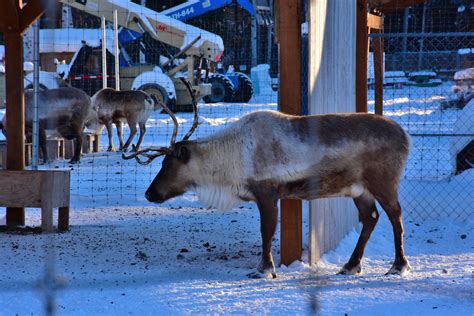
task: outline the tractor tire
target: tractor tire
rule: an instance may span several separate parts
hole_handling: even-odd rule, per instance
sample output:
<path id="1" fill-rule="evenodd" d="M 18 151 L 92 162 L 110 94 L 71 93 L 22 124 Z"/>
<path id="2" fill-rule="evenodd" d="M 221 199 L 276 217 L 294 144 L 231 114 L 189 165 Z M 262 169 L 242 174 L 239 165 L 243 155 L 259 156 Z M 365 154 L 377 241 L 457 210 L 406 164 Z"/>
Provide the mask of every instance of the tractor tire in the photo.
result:
<path id="1" fill-rule="evenodd" d="M 161 86 L 157 84 L 149 83 L 151 84 L 146 84 L 142 86 L 137 89 L 143 91 L 151 95 L 154 95 L 158 101 L 163 103 L 168 107 L 172 106 L 175 102 L 168 97 L 168 94 L 165 89 Z M 158 104 L 155 104 L 155 110 L 161 109 L 160 103 L 156 103 Z"/>
<path id="2" fill-rule="evenodd" d="M 246 74 L 238 72 L 233 73 L 238 76 L 239 88 L 234 94 L 233 102 L 244 103 L 245 103 L 249 102 L 252 97 L 254 92 L 253 85 L 252 81 L 251 80 Z"/>
<path id="3" fill-rule="evenodd" d="M 212 83 L 211 94 L 206 96 L 202 99 L 207 103 L 228 102 L 232 102 L 234 94 L 234 87 L 230 79 L 221 74 L 214 74 L 208 78 L 208 83 Z"/>

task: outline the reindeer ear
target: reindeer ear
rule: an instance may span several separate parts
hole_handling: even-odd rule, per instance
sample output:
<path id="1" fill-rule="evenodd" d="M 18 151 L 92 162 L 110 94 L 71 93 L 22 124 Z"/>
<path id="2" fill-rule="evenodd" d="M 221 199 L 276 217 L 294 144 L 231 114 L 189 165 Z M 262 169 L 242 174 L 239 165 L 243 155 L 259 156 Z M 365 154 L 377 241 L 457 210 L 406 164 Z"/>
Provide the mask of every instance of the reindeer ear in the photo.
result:
<path id="1" fill-rule="evenodd" d="M 176 150 L 176 158 L 181 161 L 186 163 L 190 158 L 190 153 L 189 149 L 185 146 L 179 146 Z"/>

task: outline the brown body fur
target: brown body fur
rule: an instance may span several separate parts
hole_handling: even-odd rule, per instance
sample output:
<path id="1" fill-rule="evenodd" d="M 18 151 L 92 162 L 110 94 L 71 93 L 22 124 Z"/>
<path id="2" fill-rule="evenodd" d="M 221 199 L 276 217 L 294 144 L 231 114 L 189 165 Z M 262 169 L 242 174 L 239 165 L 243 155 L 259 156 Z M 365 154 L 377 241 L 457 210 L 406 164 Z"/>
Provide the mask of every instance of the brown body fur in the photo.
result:
<path id="1" fill-rule="evenodd" d="M 282 198 L 313 199 L 335 196 L 351 196 L 358 209 L 363 228 L 357 245 L 349 261 L 340 273 L 357 273 L 361 271 L 360 263 L 365 246 L 379 217 L 375 204 L 376 199 L 386 212 L 393 226 L 395 241 L 395 261 L 389 273 L 402 273 L 410 269 L 403 250 L 403 229 L 400 206 L 398 202 L 398 188 L 401 175 L 407 158 L 410 144 L 408 136 L 398 124 L 386 118 L 369 114 L 338 114 L 300 117 L 290 116 L 271 111 L 261 111 L 249 114 L 238 122 L 222 131 L 205 139 L 177 143 L 172 154 L 166 155 L 161 170 L 146 192 L 149 201 L 162 202 L 193 188 L 199 194 L 199 188 L 210 186 L 212 192 L 203 194 L 205 201 L 207 195 L 211 205 L 228 205 L 215 200 L 215 196 L 235 195 L 238 199 L 256 201 L 260 212 L 263 247 L 262 258 L 255 277 L 275 275 L 274 263 L 271 254 L 271 240 L 277 224 L 277 201 Z"/>
<path id="2" fill-rule="evenodd" d="M 74 155 L 70 162 L 73 163 L 79 162 L 81 153 L 84 126 L 97 115 L 92 110 L 90 97 L 84 91 L 74 88 L 64 87 L 62 88 L 40 91 L 38 96 L 39 134 L 39 144 L 43 154 L 43 161 L 49 161 L 46 144 L 46 130 L 52 130 L 57 132 L 60 136 L 70 140 L 75 139 L 75 148 Z M 25 91 L 25 124 L 27 137 L 31 139 L 33 118 L 34 92 L 30 89 Z M 5 126 L 6 115 L 3 120 L 3 126 Z"/>

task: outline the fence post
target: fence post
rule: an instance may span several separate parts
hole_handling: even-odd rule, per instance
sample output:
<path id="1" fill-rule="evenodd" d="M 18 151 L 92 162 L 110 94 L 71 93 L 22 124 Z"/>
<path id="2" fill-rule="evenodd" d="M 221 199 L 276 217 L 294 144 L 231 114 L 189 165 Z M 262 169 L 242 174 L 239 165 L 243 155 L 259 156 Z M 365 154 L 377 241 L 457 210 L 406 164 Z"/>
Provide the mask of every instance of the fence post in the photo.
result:
<path id="1" fill-rule="evenodd" d="M 279 100 L 278 105 L 280 111 L 290 114 L 301 115 L 301 104 L 302 96 L 301 89 L 302 85 L 301 68 L 301 0 L 279 0 L 278 25 L 279 25 L 278 32 L 279 43 L 280 63 L 280 79 Z M 281 258 L 281 264 L 288 265 L 294 261 L 301 259 L 302 241 L 302 205 L 300 200 L 284 199 L 280 201 L 280 226 L 281 238 L 280 242 Z"/>

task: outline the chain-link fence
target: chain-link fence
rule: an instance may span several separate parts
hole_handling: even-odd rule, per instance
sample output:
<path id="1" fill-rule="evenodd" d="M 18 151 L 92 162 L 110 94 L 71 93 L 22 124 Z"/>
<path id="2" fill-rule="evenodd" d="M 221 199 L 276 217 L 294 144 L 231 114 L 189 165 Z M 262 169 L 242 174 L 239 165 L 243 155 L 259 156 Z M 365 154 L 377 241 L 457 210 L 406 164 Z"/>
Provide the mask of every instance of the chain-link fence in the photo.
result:
<path id="1" fill-rule="evenodd" d="M 413 34 L 372 34 L 371 37 L 383 36 L 385 52 L 384 96 L 384 115 L 393 119 L 402 125 L 412 138 L 412 148 L 401 187 L 401 199 L 407 216 L 412 220 L 443 217 L 469 219 L 474 213 L 474 186 L 472 168 L 473 163 L 474 117 L 474 106 L 472 85 L 474 60 L 474 33 L 470 32 L 457 33 Z M 369 90 L 369 103 L 373 111 L 374 90 Z M 369 68 L 369 82 L 373 79 L 372 72 Z"/>

